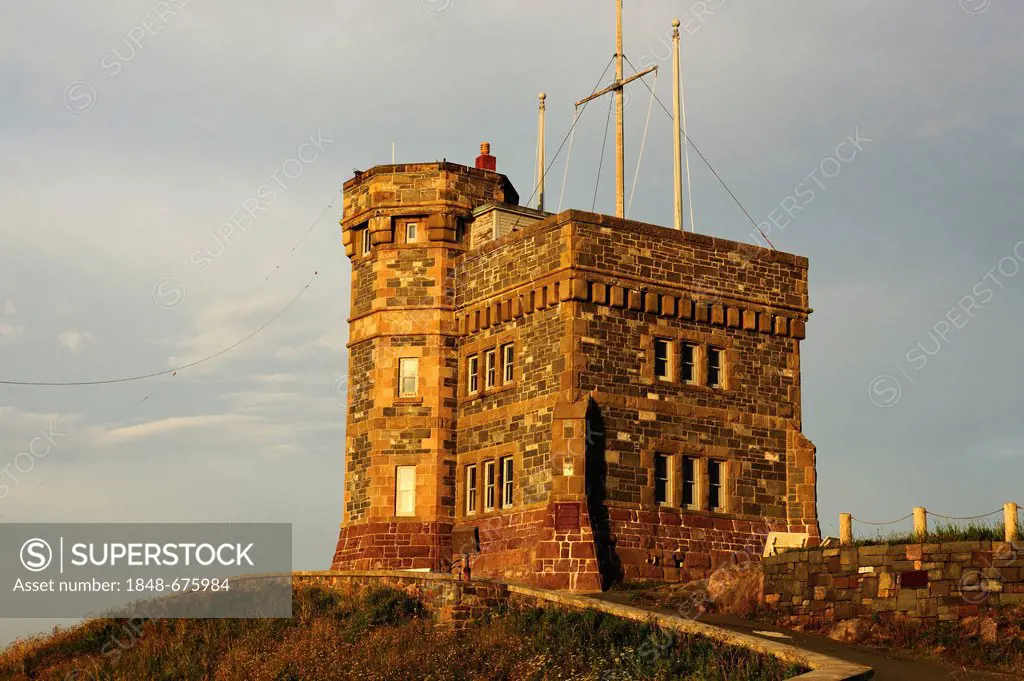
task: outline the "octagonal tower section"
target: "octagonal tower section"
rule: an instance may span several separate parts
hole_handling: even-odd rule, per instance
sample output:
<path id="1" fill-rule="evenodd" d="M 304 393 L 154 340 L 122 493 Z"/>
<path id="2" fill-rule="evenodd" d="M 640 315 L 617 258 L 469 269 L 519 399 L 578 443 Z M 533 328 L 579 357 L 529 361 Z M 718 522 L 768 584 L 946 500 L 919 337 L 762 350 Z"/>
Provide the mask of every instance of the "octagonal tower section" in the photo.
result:
<path id="1" fill-rule="evenodd" d="M 357 174 L 344 185 L 343 243 L 352 265 L 349 329 L 344 514 L 331 569 L 381 569 L 442 570 L 451 556 L 451 538 L 455 504 L 458 349 L 454 307 L 456 264 L 469 245 L 466 225 L 477 208 L 488 203 L 517 204 L 520 198 L 507 178 L 486 166 L 474 168 L 443 162 L 379 166 Z"/>

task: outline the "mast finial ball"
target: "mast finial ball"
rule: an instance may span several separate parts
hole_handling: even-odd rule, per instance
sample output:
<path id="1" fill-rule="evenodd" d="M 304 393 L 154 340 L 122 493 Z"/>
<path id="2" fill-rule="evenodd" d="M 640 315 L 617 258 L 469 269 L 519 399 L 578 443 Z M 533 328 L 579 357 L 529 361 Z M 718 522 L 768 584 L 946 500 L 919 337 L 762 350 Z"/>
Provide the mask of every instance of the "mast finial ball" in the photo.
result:
<path id="1" fill-rule="evenodd" d="M 541 101 L 545 100 L 547 96 L 545 92 L 541 91 L 538 96 Z"/>
<path id="2" fill-rule="evenodd" d="M 672 21 L 672 26 L 675 28 L 679 28 L 681 25 L 681 21 L 677 18 Z"/>

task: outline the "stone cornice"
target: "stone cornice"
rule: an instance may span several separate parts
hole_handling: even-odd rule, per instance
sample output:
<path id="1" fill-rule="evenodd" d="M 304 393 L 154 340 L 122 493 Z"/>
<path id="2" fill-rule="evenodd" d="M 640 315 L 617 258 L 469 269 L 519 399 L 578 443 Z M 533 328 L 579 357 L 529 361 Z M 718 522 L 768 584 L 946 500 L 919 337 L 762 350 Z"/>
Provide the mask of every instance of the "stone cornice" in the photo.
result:
<path id="1" fill-rule="evenodd" d="M 505 323 L 570 300 L 644 313 L 653 317 L 676 318 L 726 328 L 755 332 L 803 340 L 806 336 L 806 319 L 810 309 L 806 311 L 708 294 L 693 294 L 686 289 L 658 283 L 657 288 L 673 294 L 659 293 L 628 277 L 602 274 L 583 268 L 559 268 L 534 281 L 511 287 L 456 309 L 457 326 L 464 335 Z M 612 284 L 607 282 L 642 285 L 637 287 Z"/>

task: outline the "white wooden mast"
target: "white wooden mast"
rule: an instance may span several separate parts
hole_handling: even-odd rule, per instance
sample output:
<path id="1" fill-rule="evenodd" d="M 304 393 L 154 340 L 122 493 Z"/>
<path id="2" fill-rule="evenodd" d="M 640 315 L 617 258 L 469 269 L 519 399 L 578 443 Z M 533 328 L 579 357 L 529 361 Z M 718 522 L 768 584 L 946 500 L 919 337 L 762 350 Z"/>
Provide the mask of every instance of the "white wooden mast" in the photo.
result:
<path id="1" fill-rule="evenodd" d="M 539 111 L 538 132 L 537 155 L 537 175 L 538 179 L 537 192 L 537 209 L 543 212 L 545 199 L 546 152 L 545 145 L 546 132 L 545 127 L 546 97 L 546 93 L 542 92 L 539 95 Z"/>
<path id="2" fill-rule="evenodd" d="M 680 33 L 679 28 L 681 24 L 680 19 L 676 19 L 672 22 L 673 28 L 673 84 L 674 136 L 674 228 L 681 231 L 684 229 L 683 218 L 682 171 L 682 145 L 680 76 Z"/>
<path id="3" fill-rule="evenodd" d="M 623 0 L 616 0 L 616 79 L 613 84 L 576 103 L 577 108 L 610 92 L 615 92 L 616 101 L 616 164 L 617 168 L 616 183 L 616 215 L 622 219 L 625 215 L 625 161 L 624 132 L 624 86 L 634 81 L 657 70 L 658 66 L 653 66 L 628 78 L 624 78 L 623 65 L 624 61 L 623 44 Z"/>
<path id="4" fill-rule="evenodd" d="M 624 219 L 625 211 L 625 196 L 624 192 L 625 174 L 624 121 L 624 89 L 622 82 L 624 74 L 623 63 L 624 59 L 623 48 L 623 0 L 616 0 L 616 81 L 619 85 L 615 92 L 616 120 L 616 216 Z"/>

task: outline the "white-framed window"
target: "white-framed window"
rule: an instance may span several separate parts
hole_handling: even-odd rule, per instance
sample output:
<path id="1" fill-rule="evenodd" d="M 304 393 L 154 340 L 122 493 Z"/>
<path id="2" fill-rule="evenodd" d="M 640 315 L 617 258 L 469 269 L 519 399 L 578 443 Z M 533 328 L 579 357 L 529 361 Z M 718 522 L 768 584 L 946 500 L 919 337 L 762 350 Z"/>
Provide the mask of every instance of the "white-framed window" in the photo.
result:
<path id="1" fill-rule="evenodd" d="M 654 377 L 659 380 L 666 381 L 671 381 L 671 351 L 672 343 L 666 339 L 655 338 L 653 342 L 654 358 Z"/>
<path id="2" fill-rule="evenodd" d="M 510 343 L 502 346 L 502 362 L 503 384 L 511 384 L 514 380 L 515 358 L 515 353 L 514 344 Z"/>
<path id="3" fill-rule="evenodd" d="M 710 347 L 707 350 L 707 379 L 706 386 L 714 388 L 721 388 L 724 384 L 723 378 L 724 362 L 724 351 L 718 348 Z"/>
<path id="4" fill-rule="evenodd" d="M 726 466 L 725 462 L 717 460 L 708 460 L 708 506 L 711 511 L 726 511 L 726 503 L 725 472 Z"/>
<path id="5" fill-rule="evenodd" d="M 491 511 L 495 509 L 496 493 L 496 466 L 493 460 L 484 463 L 484 474 L 485 496 L 484 511 Z"/>
<path id="6" fill-rule="evenodd" d="M 501 458 L 502 492 L 502 507 L 507 508 L 513 506 L 514 480 L 514 461 L 512 456 Z"/>
<path id="7" fill-rule="evenodd" d="M 416 466 L 398 466 L 396 469 L 396 516 L 411 516 L 415 515 Z"/>
<path id="8" fill-rule="evenodd" d="M 362 254 L 365 255 L 370 254 L 372 247 L 371 233 L 368 227 L 363 229 L 361 234 L 362 240 Z"/>
<path id="9" fill-rule="evenodd" d="M 406 223 L 406 243 L 414 243 L 417 241 L 418 223 L 414 222 Z"/>
<path id="10" fill-rule="evenodd" d="M 656 504 L 670 504 L 672 492 L 671 485 L 671 458 L 663 454 L 654 454 L 654 500 Z"/>
<path id="11" fill-rule="evenodd" d="M 468 358 L 467 363 L 467 393 L 471 395 L 476 394 L 479 390 L 479 359 L 477 355 L 473 355 Z"/>
<path id="12" fill-rule="evenodd" d="M 681 381 L 686 384 L 695 384 L 697 380 L 698 375 L 696 371 L 697 361 L 697 346 L 690 343 L 683 343 L 681 346 Z"/>
<path id="13" fill-rule="evenodd" d="M 698 470 L 697 459 L 683 456 L 682 461 L 682 504 L 684 508 L 691 509 L 699 509 L 698 496 Z"/>
<path id="14" fill-rule="evenodd" d="M 485 388 L 488 389 L 495 387 L 497 375 L 496 358 L 496 350 L 490 350 L 485 352 Z"/>
<path id="15" fill-rule="evenodd" d="M 401 358 L 399 361 L 399 397 L 413 397 L 418 395 L 418 382 L 419 358 Z"/>
<path id="16" fill-rule="evenodd" d="M 477 492 L 478 488 L 477 471 L 477 467 L 475 464 L 466 466 L 466 514 L 469 515 L 475 514 L 477 509 Z"/>

